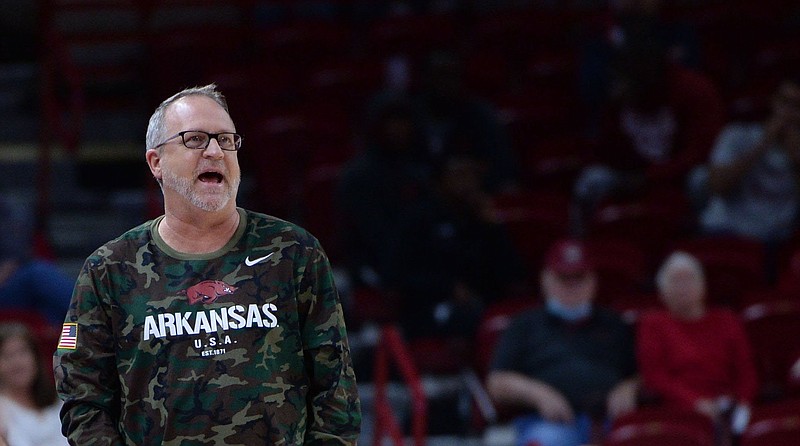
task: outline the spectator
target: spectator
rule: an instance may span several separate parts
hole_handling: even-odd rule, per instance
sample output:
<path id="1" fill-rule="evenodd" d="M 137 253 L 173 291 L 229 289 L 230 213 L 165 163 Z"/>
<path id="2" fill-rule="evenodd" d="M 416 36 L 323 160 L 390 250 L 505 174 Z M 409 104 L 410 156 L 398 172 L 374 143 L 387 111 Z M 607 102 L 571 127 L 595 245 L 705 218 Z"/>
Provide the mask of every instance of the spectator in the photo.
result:
<path id="1" fill-rule="evenodd" d="M 6 233 L 0 242 L 0 304 L 6 309 L 18 309 L 28 311 L 40 312 L 48 322 L 56 325 L 62 322 L 68 308 L 75 280 L 69 277 L 52 262 L 35 257 L 32 253 L 32 225 L 28 218 L 7 199 L 2 199 L 0 203 L 0 223 L 6 229 Z"/>
<path id="2" fill-rule="evenodd" d="M 666 308 L 644 314 L 639 323 L 637 353 L 644 389 L 662 400 L 664 404 L 704 414 L 719 422 L 728 411 L 734 410 L 735 432 L 740 434 L 746 424 L 750 406 L 756 394 L 758 384 L 750 346 L 741 322 L 734 313 L 727 309 L 711 309 L 706 306 L 705 281 L 701 264 L 695 257 L 683 252 L 675 252 L 668 257 L 658 271 L 656 279 L 659 295 Z"/>
<path id="3" fill-rule="evenodd" d="M 488 193 L 482 186 L 483 167 L 474 158 L 453 155 L 435 169 L 433 190 L 400 217 L 396 231 L 388 242 L 387 271 L 391 273 L 386 286 L 401 295 L 401 323 L 409 337 L 449 335 L 468 338 L 474 334 L 483 306 L 491 300 L 504 297 L 523 281 L 523 267 L 516 251 L 503 227 L 494 221 Z"/>
<path id="4" fill-rule="evenodd" d="M 588 135 L 596 135 L 599 130 L 598 113 L 611 94 L 611 67 L 615 52 L 640 39 L 643 35 L 652 34 L 665 43 L 668 60 L 693 69 L 699 68 L 700 63 L 699 44 L 696 31 L 693 26 L 680 19 L 668 18 L 664 12 L 664 2 L 660 0 L 608 0 L 608 16 L 595 26 L 586 26 L 589 31 L 580 56 L 579 87 L 588 115 Z"/>
<path id="5" fill-rule="evenodd" d="M 597 140 L 593 164 L 584 169 L 577 180 L 574 189 L 576 204 L 575 222 L 578 231 L 584 229 L 585 220 L 602 200 L 612 198 L 633 197 L 655 191 L 684 190 L 686 177 L 690 170 L 705 159 L 725 119 L 723 102 L 714 84 L 704 75 L 668 61 L 665 44 L 657 35 L 644 33 L 637 41 L 631 42 L 616 53 L 611 102 L 603 114 L 603 132 Z"/>
<path id="6" fill-rule="evenodd" d="M 41 354 L 29 329 L 21 323 L 2 323 L 0 327 L 0 435 L 12 446 L 37 446 L 46 445 L 50 446 L 67 445 L 67 440 L 61 433 L 61 424 L 59 416 L 60 404 L 56 397 L 55 388 L 43 365 Z"/>
<path id="7" fill-rule="evenodd" d="M 484 101 L 472 96 L 466 91 L 463 80 L 463 68 L 461 60 L 450 52 L 434 52 L 430 55 L 424 75 L 422 89 L 414 98 L 415 110 L 427 155 L 433 160 L 446 158 L 458 154 L 473 157 L 486 165 L 487 172 L 484 179 L 490 191 L 495 192 L 516 187 L 518 178 L 515 169 L 513 150 L 508 136 L 494 109 Z"/>
<path id="8" fill-rule="evenodd" d="M 518 445 L 538 444 L 542 446 L 578 446 L 592 441 L 593 422 L 615 417 L 635 408 L 638 385 L 635 373 L 634 340 L 632 330 L 614 312 L 593 305 L 597 284 L 597 277 L 583 244 L 574 240 L 565 240 L 557 243 L 549 250 L 541 276 L 542 289 L 545 299 L 545 306 L 527 311 L 517 316 L 499 341 L 487 380 L 488 391 L 497 403 L 518 407 L 526 413 L 515 419 Z"/>
<path id="9" fill-rule="evenodd" d="M 780 243 L 791 237 L 797 227 L 797 210 L 800 203 L 800 193 L 797 175 L 800 171 L 800 79 L 787 79 L 777 88 L 772 101 L 771 115 L 762 123 L 730 123 L 720 134 L 711 154 L 708 166 L 701 166 L 693 172 L 690 187 L 692 197 L 700 209 L 699 224 L 701 231 L 712 234 L 730 234 L 758 239 L 770 244 Z"/>
<path id="10" fill-rule="evenodd" d="M 343 246 L 347 246 L 345 262 L 352 283 L 356 286 L 382 287 L 386 276 L 384 260 L 387 240 L 392 238 L 395 224 L 411 205 L 428 189 L 430 168 L 423 160 L 409 102 L 401 99 L 390 99 L 376 107 L 367 125 L 365 149 L 346 165 L 337 192 L 337 200 L 341 218 L 340 230 Z"/>

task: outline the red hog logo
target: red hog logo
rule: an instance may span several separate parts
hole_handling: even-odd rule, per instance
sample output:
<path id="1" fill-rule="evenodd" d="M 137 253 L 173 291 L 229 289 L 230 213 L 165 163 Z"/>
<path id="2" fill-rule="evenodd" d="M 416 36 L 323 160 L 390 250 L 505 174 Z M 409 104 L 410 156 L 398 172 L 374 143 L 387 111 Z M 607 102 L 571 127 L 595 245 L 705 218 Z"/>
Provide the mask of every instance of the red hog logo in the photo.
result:
<path id="1" fill-rule="evenodd" d="M 205 280 L 179 292 L 180 295 L 186 295 L 190 304 L 202 303 L 207 304 L 213 303 L 218 297 L 231 294 L 239 288 L 218 280 Z"/>

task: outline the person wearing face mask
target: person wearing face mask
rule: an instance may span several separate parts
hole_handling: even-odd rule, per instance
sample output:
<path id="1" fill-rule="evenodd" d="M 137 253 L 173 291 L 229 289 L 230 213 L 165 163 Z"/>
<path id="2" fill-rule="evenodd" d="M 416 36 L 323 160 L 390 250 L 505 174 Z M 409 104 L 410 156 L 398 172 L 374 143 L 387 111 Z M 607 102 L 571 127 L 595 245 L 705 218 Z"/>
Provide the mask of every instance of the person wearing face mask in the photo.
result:
<path id="1" fill-rule="evenodd" d="M 658 397 L 664 405 L 695 411 L 708 416 L 720 424 L 728 415 L 732 415 L 730 428 L 734 434 L 741 433 L 746 425 L 750 406 L 759 388 L 751 348 L 741 321 L 730 309 L 707 307 L 705 300 L 705 281 L 701 264 L 693 255 L 679 251 L 670 254 L 657 273 L 656 280 L 660 298 L 666 308 L 645 313 L 639 320 L 637 338 L 637 357 L 644 390 Z"/>
<path id="2" fill-rule="evenodd" d="M 638 391 L 633 331 L 615 312 L 593 305 L 597 287 L 597 277 L 585 246 L 579 240 L 563 240 L 555 243 L 548 251 L 540 278 L 545 304 L 517 315 L 498 342 L 487 379 L 487 388 L 491 396 L 498 404 L 519 409 L 522 414 L 515 419 L 518 445 L 538 444 L 542 446 L 576 446 L 598 439 L 591 436 L 603 430 L 593 428 L 635 408 Z"/>

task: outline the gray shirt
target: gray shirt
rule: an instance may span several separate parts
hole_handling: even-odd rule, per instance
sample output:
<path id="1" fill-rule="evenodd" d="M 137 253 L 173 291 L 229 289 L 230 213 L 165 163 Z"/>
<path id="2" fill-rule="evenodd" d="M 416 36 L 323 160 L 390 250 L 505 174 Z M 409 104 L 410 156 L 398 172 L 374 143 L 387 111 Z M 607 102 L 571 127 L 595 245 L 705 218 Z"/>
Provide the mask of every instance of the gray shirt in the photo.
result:
<path id="1" fill-rule="evenodd" d="M 769 149 L 742 178 L 737 186 L 726 196 L 713 195 L 702 213 L 700 223 L 706 231 L 725 232 L 766 240 L 785 239 L 790 235 L 794 225 L 797 212 L 798 196 L 798 187 L 794 164 L 782 148 L 777 146 Z M 720 133 L 712 152 L 710 162 L 712 167 L 730 164 L 756 148 L 763 136 L 764 130 L 762 124 L 731 124 Z"/>

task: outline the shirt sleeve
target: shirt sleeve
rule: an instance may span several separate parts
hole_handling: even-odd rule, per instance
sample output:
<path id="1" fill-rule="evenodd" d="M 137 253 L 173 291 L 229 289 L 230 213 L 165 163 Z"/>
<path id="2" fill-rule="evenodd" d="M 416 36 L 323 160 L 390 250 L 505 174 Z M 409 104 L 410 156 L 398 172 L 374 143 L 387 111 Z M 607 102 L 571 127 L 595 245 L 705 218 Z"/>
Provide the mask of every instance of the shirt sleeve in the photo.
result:
<path id="1" fill-rule="evenodd" d="M 120 389 L 114 349 L 115 342 L 112 328 L 107 290 L 101 284 L 97 270 L 88 260 L 78 277 L 60 342 L 54 356 L 54 370 L 57 392 L 64 403 L 61 410 L 62 432 L 72 445 L 82 445 L 115 446 L 124 444 L 118 428 Z M 67 328 L 74 324 L 74 331 L 69 333 L 70 341 L 65 340 Z"/>
<path id="2" fill-rule="evenodd" d="M 754 150 L 762 136 L 762 132 L 760 127 L 752 126 L 746 126 L 742 124 L 730 124 L 720 134 L 716 141 L 710 157 L 710 164 L 713 166 L 724 166 L 733 163 L 745 153 L 750 150 Z"/>
<path id="3" fill-rule="evenodd" d="M 298 295 L 301 327 L 304 346 L 304 354 L 310 381 L 308 400 L 309 415 L 305 444 L 330 444 L 355 445 L 360 432 L 361 416 L 360 405 L 348 342 L 342 307 L 334 283 L 330 264 L 322 248 L 316 243 L 307 250 L 308 258 L 298 280 Z"/>

